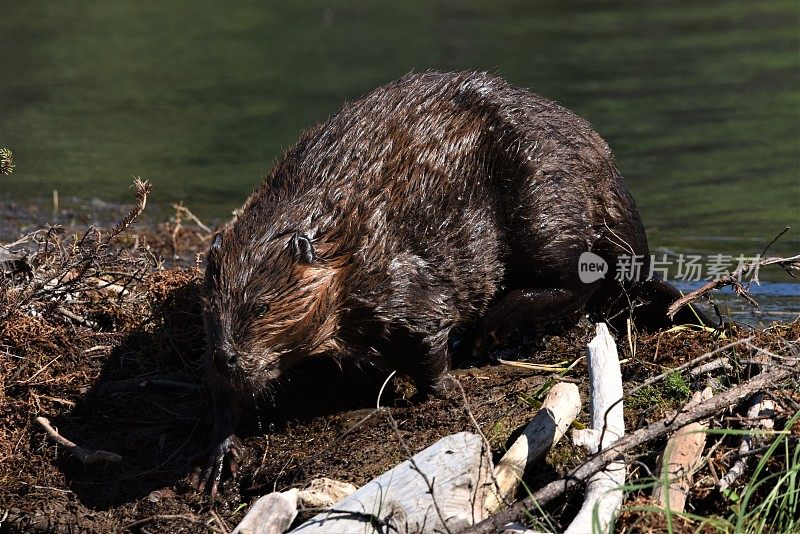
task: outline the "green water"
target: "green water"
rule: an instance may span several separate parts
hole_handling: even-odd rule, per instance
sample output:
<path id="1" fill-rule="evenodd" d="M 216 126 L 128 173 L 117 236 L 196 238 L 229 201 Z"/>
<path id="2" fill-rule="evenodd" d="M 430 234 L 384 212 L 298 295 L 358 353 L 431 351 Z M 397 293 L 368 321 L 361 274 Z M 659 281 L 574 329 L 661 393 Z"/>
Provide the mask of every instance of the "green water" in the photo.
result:
<path id="1" fill-rule="evenodd" d="M 754 255 L 786 224 L 794 227 L 774 251 L 788 254 L 800 250 L 800 9 L 797 1 L 635 2 L 492 2 L 486 1 L 392 2 L 287 2 L 127 1 L 37 2 L 4 0 L 0 20 L 0 143 L 15 150 L 17 173 L 0 179 L 0 200 L 48 203 L 54 188 L 63 196 L 120 200 L 130 197 L 128 187 L 134 174 L 151 180 L 157 186 L 152 200 L 163 205 L 180 199 L 203 218 L 223 218 L 242 201 L 301 130 L 333 113 L 342 103 L 407 72 L 429 68 L 490 70 L 562 103 L 588 119 L 610 143 L 643 216 L 653 248 Z"/>

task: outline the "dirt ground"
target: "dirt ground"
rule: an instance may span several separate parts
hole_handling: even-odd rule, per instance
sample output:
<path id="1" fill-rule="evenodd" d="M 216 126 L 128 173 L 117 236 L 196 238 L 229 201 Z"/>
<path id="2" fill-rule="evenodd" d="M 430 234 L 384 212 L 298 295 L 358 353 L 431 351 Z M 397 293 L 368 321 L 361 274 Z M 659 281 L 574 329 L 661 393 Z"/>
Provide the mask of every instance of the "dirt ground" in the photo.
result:
<path id="1" fill-rule="evenodd" d="M 379 389 L 388 373 L 382 369 L 316 360 L 302 366 L 277 386 L 275 400 L 253 408 L 244 437 L 246 456 L 238 475 L 225 483 L 217 499 L 196 492 L 186 483 L 195 459 L 209 439 L 210 410 L 200 363 L 204 342 L 199 299 L 200 268 L 196 255 L 207 247 L 209 233 L 187 219 L 163 224 L 147 223 L 128 229 L 115 240 L 117 248 L 136 250 L 130 257 L 157 266 L 138 274 L 125 297 L 102 290 L 80 292 L 71 301 L 60 292 L 54 301 L 24 300 L 26 281 L 6 279 L 0 292 L 0 532 L 228 532 L 238 523 L 255 497 L 276 490 L 303 486 L 315 478 L 330 477 L 360 486 L 408 457 L 384 413 L 374 410 Z M 556 376 L 501 364 L 454 370 L 467 398 L 455 389 L 448 397 L 415 405 L 407 401 L 414 389 L 404 377 L 393 378 L 380 401 L 390 407 L 405 446 L 416 453 L 448 434 L 474 429 L 469 410 L 499 457 L 516 430 L 536 412 L 530 398 L 542 397 L 542 385 Z M 618 339 L 625 389 L 732 341 L 707 332 L 683 330 Z M 570 363 L 581 358 L 594 329 L 583 323 L 534 347 L 518 347 L 505 356 L 538 363 Z M 684 401 L 690 391 L 655 389 L 649 397 L 635 397 L 626 408 L 628 431 L 647 425 Z M 564 441 L 526 481 L 533 489 L 555 478 L 584 459 L 586 454 Z M 52 440 L 35 420 L 45 416 L 62 436 L 87 449 L 108 451 L 121 455 L 121 461 L 84 463 Z M 800 340 L 800 322 L 754 333 L 742 330 L 740 336 L 756 335 L 752 344 L 782 353 Z M 8 242 L 33 229 L 42 213 L 7 205 L 0 209 L 5 232 L 0 242 Z M 691 490 L 695 513 L 725 513 L 711 479 Z M 581 501 L 580 489 L 546 508 L 558 522 Z M 622 530 L 635 531 L 637 525 L 659 531 L 659 526 L 637 513 L 626 513 Z M 79 214 L 61 218 L 69 229 L 62 238 L 99 221 Z M 718 436 L 717 465 L 722 469 L 732 461 L 723 453 L 737 445 L 730 438 Z M 566 377 L 580 384 L 586 405 L 586 366 L 582 359 Z M 714 378 L 723 387 L 753 371 L 744 364 L 735 371 Z M 641 462 L 653 461 L 662 442 L 637 453 Z M 751 350 L 738 345 L 719 354 L 742 359 Z M 629 479 L 645 476 L 639 467 L 633 466 Z M 112 221 L 119 211 L 112 207 L 105 217 Z M 630 503 L 643 498 L 643 492 L 633 493 Z M 688 390 L 706 385 L 687 381 Z M 587 422 L 586 406 L 578 421 Z"/>

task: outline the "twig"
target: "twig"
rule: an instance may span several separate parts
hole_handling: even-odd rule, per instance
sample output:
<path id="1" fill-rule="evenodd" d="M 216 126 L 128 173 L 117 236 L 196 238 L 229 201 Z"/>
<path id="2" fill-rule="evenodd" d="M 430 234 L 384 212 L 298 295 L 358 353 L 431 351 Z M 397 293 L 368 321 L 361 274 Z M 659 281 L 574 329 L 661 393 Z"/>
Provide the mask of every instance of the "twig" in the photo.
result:
<path id="1" fill-rule="evenodd" d="M 181 203 L 177 204 L 173 202 L 172 206 L 176 211 L 176 215 L 181 216 L 181 215 L 193 221 L 202 229 L 207 233 L 211 233 L 213 231 L 207 226 L 198 218 L 186 207 Z"/>
<path id="2" fill-rule="evenodd" d="M 224 520 L 220 516 L 217 511 L 212 508 L 210 511 L 212 515 L 216 522 L 219 526 L 220 531 L 224 534 L 229 534 L 230 530 Z"/>
<path id="3" fill-rule="evenodd" d="M 49 436 L 58 443 L 65 447 L 84 464 L 90 464 L 102 462 L 111 462 L 116 463 L 121 461 L 122 457 L 115 453 L 99 450 L 92 451 L 76 444 L 64 437 L 60 435 L 56 429 L 52 427 L 48 419 L 40 416 L 35 421 L 42 426 Z"/>
<path id="4" fill-rule="evenodd" d="M 674 302 L 668 309 L 667 313 L 670 318 L 674 318 L 675 314 L 685 305 L 696 300 L 707 293 L 719 288 L 731 285 L 738 296 L 743 298 L 754 307 L 758 307 L 758 303 L 751 297 L 736 276 L 729 274 L 723 274 L 720 278 L 710 281 L 700 288 L 691 292 Z"/>
<path id="5" fill-rule="evenodd" d="M 498 363 L 508 366 L 531 370 L 546 372 L 559 372 L 567 370 L 567 367 L 560 365 L 537 364 L 526 362 L 521 362 L 509 360 L 498 359 Z"/>
<path id="6" fill-rule="evenodd" d="M 755 392 L 772 387 L 778 382 L 797 374 L 797 370 L 780 369 L 761 373 L 755 377 L 730 389 L 687 411 L 683 411 L 673 417 L 664 418 L 649 426 L 627 435 L 613 443 L 611 447 L 591 457 L 581 465 L 569 473 L 566 477 L 550 483 L 537 491 L 527 498 L 465 531 L 474 534 L 495 532 L 505 524 L 523 519 L 530 509 L 546 504 L 576 485 L 585 481 L 592 475 L 630 449 L 658 438 L 690 423 L 704 419 L 723 409 L 737 404 Z"/>
<path id="7" fill-rule="evenodd" d="M 128 391 L 133 391 L 148 388 L 154 388 L 170 390 L 183 390 L 189 392 L 198 392 L 203 390 L 203 386 L 189 382 L 177 381 L 162 379 L 135 379 L 126 379 L 113 382 L 103 385 L 99 392 L 103 394 L 110 394 Z"/>
<path id="8" fill-rule="evenodd" d="M 787 225 L 784 229 L 775 236 L 769 244 L 765 246 L 760 255 L 760 257 L 763 257 L 772 245 L 776 242 L 785 234 L 792 228 Z"/>
<path id="9" fill-rule="evenodd" d="M 54 402 L 66 405 L 66 406 L 75 407 L 76 403 L 72 401 L 65 399 L 43 395 L 38 395 L 34 394 L 35 397 L 45 399 Z"/>
<path id="10" fill-rule="evenodd" d="M 94 346 L 86 349 L 82 351 L 83 356 L 84 355 L 88 355 L 97 352 L 106 351 L 111 349 L 114 347 L 111 345 L 96 345 Z"/>
<path id="11" fill-rule="evenodd" d="M 114 282 L 107 281 L 100 278 L 93 278 L 88 278 L 88 282 L 95 285 L 98 290 L 102 290 L 106 289 L 114 292 L 121 296 L 125 296 L 130 292 L 127 288 L 119 285 Z M 125 273 L 124 277 L 128 277 L 129 275 Z M 114 281 L 118 281 L 118 279 Z"/>
<path id="12" fill-rule="evenodd" d="M 638 386 L 627 392 L 626 397 L 627 398 L 646 387 L 651 385 L 677 372 L 696 365 L 700 362 L 708 359 L 718 353 L 741 344 L 747 343 L 754 338 L 751 335 L 750 337 L 738 340 L 717 348 L 711 351 L 693 359 L 677 367 L 668 370 L 654 377 L 648 379 Z"/>
<path id="13" fill-rule="evenodd" d="M 56 356 L 49 362 L 36 371 L 32 376 L 23 381 L 17 382 L 19 384 L 28 384 L 32 382 L 35 378 L 56 361 L 63 355 L 61 354 Z"/>
<path id="14" fill-rule="evenodd" d="M 775 257 L 744 264 L 731 274 L 726 274 L 715 280 L 710 281 L 700 288 L 690 293 L 679 299 L 670 306 L 668 310 L 668 316 L 672 319 L 680 309 L 687 304 L 696 300 L 712 290 L 731 285 L 738 296 L 743 298 L 756 308 L 759 304 L 750 296 L 746 287 L 742 284 L 741 279 L 744 274 L 755 270 L 756 272 L 762 267 L 774 264 L 779 264 L 788 274 L 794 276 L 789 269 L 800 270 L 800 255 L 796 255 L 788 258 L 779 258 Z"/>
<path id="15" fill-rule="evenodd" d="M 748 426 L 752 428 L 759 427 L 766 429 L 771 429 L 774 425 L 772 418 L 775 413 L 776 406 L 773 400 L 765 398 L 765 395 L 756 395 L 751 400 L 751 405 L 748 410 L 747 414 L 749 422 Z M 731 468 L 720 480 L 718 484 L 720 491 L 725 491 L 744 473 L 747 467 L 747 463 L 754 439 L 754 435 L 746 434 L 742 438 L 739 448 L 737 460 Z"/>
<path id="16" fill-rule="evenodd" d="M 784 368 L 793 369 L 793 366 L 789 364 L 784 364 L 778 363 L 774 361 L 765 361 L 758 359 L 741 359 L 739 362 L 743 365 L 750 365 L 757 366 L 760 368 L 765 368 L 769 367 L 778 368 Z"/>
<path id="17" fill-rule="evenodd" d="M 469 405 L 469 400 L 461 383 L 457 378 L 451 377 L 455 386 L 459 390 L 462 400 L 464 410 L 472 425 L 475 431 L 482 439 L 487 451 L 491 451 L 491 446 L 489 441 L 485 434 L 478 423 Z"/>
<path id="18" fill-rule="evenodd" d="M 502 489 L 499 484 L 495 469 L 490 458 L 492 448 L 490 443 L 477 421 L 470 407 L 469 400 L 462 384 L 457 378 L 451 377 L 454 384 L 459 391 L 461 396 L 464 410 L 475 430 L 482 440 L 484 448 L 481 455 L 481 464 L 484 460 L 488 461 L 489 478 L 491 479 L 490 488 L 482 494 L 477 490 L 472 493 L 471 501 L 473 510 L 475 510 L 479 499 L 482 501 L 483 505 L 482 513 L 486 513 L 486 503 L 491 501 L 489 495 L 494 492 L 500 496 L 502 493 Z M 504 499 L 503 506 L 508 505 Z M 480 516 L 485 518 L 485 515 Z"/>
<path id="19" fill-rule="evenodd" d="M 64 494 L 73 494 L 74 492 L 73 491 L 49 486 L 33 485 L 29 486 L 36 489 L 52 491 Z M 2 519 L 0 519 L 0 523 L 2 523 Z"/>
<path id="20" fill-rule="evenodd" d="M 140 177 L 136 177 L 133 184 L 135 188 L 137 204 L 126 216 L 122 221 L 109 231 L 104 243 L 107 244 L 115 237 L 128 228 L 139 216 L 146 207 L 147 197 L 152 190 L 152 185 L 147 181 L 142 181 Z"/>
<path id="21" fill-rule="evenodd" d="M 98 327 L 97 323 L 95 322 L 80 316 L 62 307 L 58 307 L 56 310 L 57 312 L 65 317 L 78 323 L 89 328 L 94 329 Z"/>

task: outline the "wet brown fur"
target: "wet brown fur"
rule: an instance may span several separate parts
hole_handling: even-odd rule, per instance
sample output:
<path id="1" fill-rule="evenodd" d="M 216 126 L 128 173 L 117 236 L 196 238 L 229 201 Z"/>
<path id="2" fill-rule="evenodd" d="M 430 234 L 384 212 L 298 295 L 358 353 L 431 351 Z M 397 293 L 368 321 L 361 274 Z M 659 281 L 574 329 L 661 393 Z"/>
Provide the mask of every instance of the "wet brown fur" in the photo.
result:
<path id="1" fill-rule="evenodd" d="M 324 123 L 306 131 L 247 202 L 210 252 L 206 283 L 206 325 L 213 382 L 241 394 L 267 389 L 272 379 L 301 359 L 321 356 L 373 358 L 410 373 L 423 388 L 434 385 L 446 368 L 449 336 L 477 327 L 478 336 L 500 338 L 519 328 L 543 324 L 587 311 L 599 318 L 620 310 L 624 287 L 612 280 L 618 254 L 649 255 L 643 225 L 605 141 L 582 119 L 553 102 L 485 73 L 427 73 L 407 75 L 348 104 Z M 589 250 L 608 260 L 611 273 L 602 281 L 586 285 L 578 279 L 578 256 Z M 291 241 L 300 238 L 313 244 L 314 258 L 303 260 Z M 654 290 L 668 302 L 674 294 L 659 287 Z M 260 305 L 269 305 L 269 311 L 259 317 Z"/>

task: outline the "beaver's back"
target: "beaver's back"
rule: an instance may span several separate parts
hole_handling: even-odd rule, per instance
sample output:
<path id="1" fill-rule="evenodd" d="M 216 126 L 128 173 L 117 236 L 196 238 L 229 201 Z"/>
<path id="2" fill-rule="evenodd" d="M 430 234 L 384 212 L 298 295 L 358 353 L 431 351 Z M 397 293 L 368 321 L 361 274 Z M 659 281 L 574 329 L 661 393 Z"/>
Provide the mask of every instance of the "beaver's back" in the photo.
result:
<path id="1" fill-rule="evenodd" d="M 380 88 L 347 105 L 325 123 L 309 130 L 287 154 L 257 198 L 279 211 L 302 205 L 306 224 L 317 232 L 336 232 L 355 250 L 361 250 L 368 265 L 387 263 L 399 252 L 410 252 L 428 260 L 445 261 L 443 267 L 460 267 L 461 277 L 473 271 L 496 282 L 508 274 L 513 285 L 546 284 L 564 275 L 563 258 L 591 247 L 606 256 L 604 236 L 609 230 L 625 237 L 634 253 L 646 254 L 647 246 L 637 211 L 615 167 L 609 148 L 584 120 L 549 100 L 489 75 L 477 73 L 424 73 L 410 75 Z M 287 225 L 296 224 L 297 214 L 285 213 Z M 531 250 L 538 250 L 540 262 L 530 263 Z M 577 278 L 577 265 L 569 265 L 570 274 Z"/>
<path id="2" fill-rule="evenodd" d="M 606 258 L 613 274 L 619 253 L 647 255 L 646 240 L 638 213 L 618 174 L 607 145 L 587 122 L 547 99 L 483 73 L 430 73 L 407 75 L 348 104 L 328 120 L 304 133 L 247 203 L 232 229 L 238 243 L 250 243 L 236 268 L 254 272 L 276 252 L 266 244 L 273 237 L 299 231 L 316 243 L 324 258 L 340 258 L 335 296 L 326 297 L 328 310 L 337 309 L 336 326 L 325 329 L 358 337 L 357 347 L 396 327 L 433 333 L 446 339 L 451 328 L 473 324 L 501 294 L 515 288 L 565 288 L 571 292 L 570 301 L 582 307 L 600 283 L 586 286 L 578 278 L 578 257 L 589 250 Z M 354 345 L 345 340 L 330 346 Z M 367 329 L 365 321 L 379 324 Z"/>
<path id="3" fill-rule="evenodd" d="M 268 180 L 249 198 L 237 219 L 212 241 L 206 273 L 204 318 L 208 345 L 209 383 L 215 396 L 215 431 L 205 477 L 214 492 L 225 457 L 238 458 L 232 427 L 235 399 L 255 398 L 298 361 L 319 355 L 354 356 L 374 363 L 381 359 L 411 376 L 422 394 L 439 392 L 448 363 L 451 332 L 472 329 L 471 353 L 478 355 L 522 330 L 546 328 L 586 310 L 596 317 L 622 316 L 637 293 L 654 301 L 647 314 L 664 318 L 665 302 L 678 293 L 665 283 L 619 284 L 610 277 L 585 284 L 579 278 L 579 257 L 588 250 L 603 257 L 614 274 L 618 256 L 648 255 L 645 234 L 634 203 L 626 191 L 607 145 L 585 121 L 550 101 L 491 76 L 477 73 L 426 73 L 406 76 L 348 104 L 323 124 L 309 130 L 276 166 Z"/>

